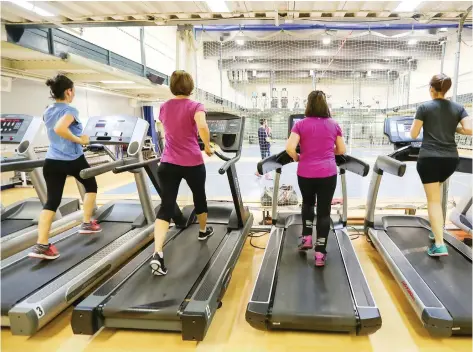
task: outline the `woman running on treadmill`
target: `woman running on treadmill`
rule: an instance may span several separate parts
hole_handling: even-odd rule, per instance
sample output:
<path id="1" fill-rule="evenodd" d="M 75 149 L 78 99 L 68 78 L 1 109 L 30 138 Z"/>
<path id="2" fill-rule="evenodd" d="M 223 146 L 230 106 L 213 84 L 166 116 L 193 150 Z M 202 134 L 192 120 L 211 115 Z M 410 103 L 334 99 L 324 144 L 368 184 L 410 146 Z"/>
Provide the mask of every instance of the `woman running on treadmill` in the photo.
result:
<path id="1" fill-rule="evenodd" d="M 422 104 L 417 108 L 415 119 L 410 132 L 413 139 L 417 139 L 423 127 L 423 139 L 417 164 L 417 170 L 424 187 L 428 204 L 428 212 L 431 228 L 430 239 L 434 242 L 427 252 L 431 256 L 447 256 L 448 252 L 443 239 L 444 218 L 441 203 L 441 184 L 447 180 L 455 171 L 459 162 L 459 157 L 455 140 L 455 132 L 466 135 L 472 135 L 471 121 L 462 105 L 445 99 L 445 95 L 452 85 L 451 78 L 443 74 L 439 74 L 432 77 L 429 90 L 432 100 Z"/>
<path id="2" fill-rule="evenodd" d="M 295 124 L 286 145 L 286 151 L 294 160 L 299 162 L 297 172 L 299 185 L 303 200 L 302 205 L 302 217 L 303 225 L 301 242 L 299 246 L 299 250 L 307 250 L 312 248 L 312 231 L 314 215 L 314 206 L 317 201 L 316 224 L 317 239 L 315 246 L 315 266 L 325 266 L 327 239 L 330 229 L 330 223 L 331 205 L 337 182 L 337 166 L 335 160 L 335 155 L 345 154 L 346 149 L 340 126 L 332 119 L 324 92 L 317 90 L 309 93 L 304 119 Z M 300 143 L 301 155 L 297 154 L 296 149 Z"/>
<path id="3" fill-rule="evenodd" d="M 181 70 L 173 72 L 170 81 L 170 90 L 175 97 L 169 100 L 161 106 L 159 118 L 164 128 L 165 136 L 165 145 L 158 171 L 158 176 L 162 185 L 161 205 L 158 212 L 154 230 L 155 242 L 155 252 L 150 263 L 153 275 L 166 275 L 167 271 L 163 256 L 163 244 L 173 213 L 181 180 L 185 180 L 192 192 L 195 210 L 200 228 L 198 235 L 198 240 L 205 240 L 213 234 L 213 229 L 207 226 L 207 203 L 205 190 L 206 170 L 201 151 L 198 142 L 198 133 L 205 147 L 205 152 L 209 157 L 214 153 L 210 145 L 210 134 L 206 119 L 205 109 L 203 105 L 188 98 L 194 90 L 194 83 L 190 74 Z"/>
<path id="4" fill-rule="evenodd" d="M 55 246 L 49 243 L 49 233 L 53 219 L 61 202 L 67 176 L 74 176 L 84 187 L 86 192 L 83 207 L 83 220 L 78 233 L 87 234 L 97 233 L 101 231 L 100 225 L 91 219 L 95 206 L 97 190 L 97 184 L 95 178 L 83 179 L 79 176 L 82 170 L 90 167 L 84 156 L 82 145 L 89 145 L 89 137 L 82 133 L 83 127 L 79 118 L 79 114 L 77 109 L 69 105 L 73 101 L 75 94 L 74 83 L 64 75 L 58 75 L 54 78 L 46 80 L 46 85 L 50 87 L 50 95 L 56 102 L 47 107 L 43 115 L 50 143 L 43 168 L 43 173 L 47 188 L 47 199 L 39 218 L 37 243 L 29 254 L 29 257 L 53 260 L 58 258 L 60 254 Z"/>

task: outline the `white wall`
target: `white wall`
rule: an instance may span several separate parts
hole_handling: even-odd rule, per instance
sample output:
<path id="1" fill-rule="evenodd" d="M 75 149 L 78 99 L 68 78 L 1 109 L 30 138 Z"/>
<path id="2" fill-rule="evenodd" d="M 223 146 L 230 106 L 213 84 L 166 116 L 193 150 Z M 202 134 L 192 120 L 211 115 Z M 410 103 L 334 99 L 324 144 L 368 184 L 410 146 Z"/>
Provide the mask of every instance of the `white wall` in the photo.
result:
<path id="1" fill-rule="evenodd" d="M 197 87 L 203 90 L 218 96 L 220 96 L 220 73 L 218 61 L 217 59 L 204 59 L 202 51 L 200 47 L 197 53 Z M 230 83 L 226 71 L 223 71 L 222 88 L 223 93 L 221 97 L 237 104 L 244 105 L 245 103 L 245 94 L 243 90 L 234 89 Z"/>
<path id="2" fill-rule="evenodd" d="M 411 73 L 411 81 L 409 103 L 415 103 L 425 101 L 430 99 L 429 90 L 429 82 L 432 76 L 441 72 L 441 60 L 423 60 L 418 62 L 417 69 Z M 457 94 L 459 95 L 473 92 L 473 53 L 472 42 L 466 42 L 461 44 L 458 88 Z M 444 64 L 444 73 L 453 79 L 455 66 L 456 38 L 451 38 L 446 47 L 446 52 Z M 447 97 L 451 97 L 453 93 L 453 86 L 447 94 Z"/>
<path id="3" fill-rule="evenodd" d="M 68 33 L 90 42 L 141 64 L 140 27 L 101 27 L 99 28 L 84 28 L 80 30 L 83 34 L 79 35 L 69 30 Z M 165 74 L 169 75 L 174 71 L 175 67 L 176 35 L 176 27 L 172 26 L 166 27 L 145 27 L 145 44 L 146 62 L 147 66 Z"/>
<path id="4" fill-rule="evenodd" d="M 52 101 L 49 97 L 49 89 L 43 82 L 15 78 L 12 83 L 12 88 L 11 92 L 1 92 L 1 113 L 14 113 L 31 115 L 41 117 L 45 109 Z M 81 87 L 76 87 L 76 97 L 71 105 L 79 109 L 79 116 L 82 121 L 86 120 L 90 116 L 114 114 L 130 115 L 141 117 L 141 109 L 131 107 L 128 98 L 87 90 Z"/>

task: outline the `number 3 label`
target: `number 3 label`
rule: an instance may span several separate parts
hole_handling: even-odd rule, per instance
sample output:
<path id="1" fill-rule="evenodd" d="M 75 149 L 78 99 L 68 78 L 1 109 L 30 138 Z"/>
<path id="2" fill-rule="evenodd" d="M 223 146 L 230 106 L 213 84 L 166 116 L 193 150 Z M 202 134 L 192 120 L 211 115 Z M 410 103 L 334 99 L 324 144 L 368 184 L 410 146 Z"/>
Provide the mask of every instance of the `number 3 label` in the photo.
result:
<path id="1" fill-rule="evenodd" d="M 40 306 L 36 306 L 35 309 L 34 308 L 36 314 L 38 318 L 42 318 L 44 315 L 44 309 Z"/>

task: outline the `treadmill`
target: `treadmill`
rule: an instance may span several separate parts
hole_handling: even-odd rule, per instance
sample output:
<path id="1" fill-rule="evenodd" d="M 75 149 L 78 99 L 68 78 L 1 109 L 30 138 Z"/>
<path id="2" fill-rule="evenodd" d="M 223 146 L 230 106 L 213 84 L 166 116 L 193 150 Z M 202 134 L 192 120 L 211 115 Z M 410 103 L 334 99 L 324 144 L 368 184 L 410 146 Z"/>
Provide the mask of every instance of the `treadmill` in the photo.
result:
<path id="1" fill-rule="evenodd" d="M 430 224 L 425 218 L 417 216 L 375 216 L 377 196 L 382 177 L 385 172 L 402 177 L 406 169 L 405 161 L 417 161 L 422 139 L 411 140 L 410 131 L 413 121 L 413 117 L 392 117 L 385 120 L 384 131 L 397 150 L 388 156 L 379 156 L 375 164 L 369 191 L 365 219 L 365 231 L 382 257 L 424 326 L 431 335 L 445 337 L 453 335 L 472 335 L 472 249 L 447 232 L 443 232 L 445 242 L 450 256 L 438 258 L 431 258 L 424 252 L 431 243 L 428 237 L 430 230 Z M 461 157 L 457 172 L 472 173 L 471 158 Z"/>
<path id="2" fill-rule="evenodd" d="M 347 209 L 346 170 L 364 177 L 369 173 L 369 166 L 363 162 L 348 155 L 335 157 L 340 172 L 343 197 L 343 212 L 341 218 L 332 218 L 332 226 L 327 245 L 328 259 L 324 268 L 316 268 L 314 264 L 314 253 L 311 249 L 307 254 L 299 251 L 297 247 L 302 230 L 302 219 L 300 214 L 292 214 L 286 217 L 278 216 L 276 206 L 273 200 L 273 225 L 261 265 L 246 312 L 246 321 L 255 328 L 262 330 L 303 330 L 341 332 L 353 332 L 359 335 L 373 333 L 381 327 L 381 319 L 379 311 L 374 300 L 346 229 L 347 219 Z M 261 175 L 276 170 L 274 191 L 277 192 L 282 167 L 294 160 L 284 151 L 258 162 L 258 170 Z M 293 125 L 304 115 L 291 115 L 289 119 L 289 135 Z M 272 199 L 278 199 L 275 193 Z"/>
<path id="3" fill-rule="evenodd" d="M 2 261 L 0 270 L 1 282 L 1 326 L 9 326 L 13 335 L 32 335 L 91 288 L 112 272 L 136 252 L 150 242 L 153 236 L 153 229 L 157 205 L 153 204 L 145 178 L 144 168 L 156 163 L 157 159 L 143 162 L 141 152 L 149 125 L 145 120 L 127 116 L 105 116 L 89 118 L 84 133 L 90 136 L 91 143 L 101 143 L 105 145 L 127 145 L 127 157 L 102 165 L 92 167 L 81 172 L 83 179 L 113 170 L 117 171 L 122 167 L 130 168 L 133 163 L 141 168 L 131 170 L 134 174 L 140 201 L 124 200 L 110 202 L 97 209 L 95 217 L 102 227 L 102 232 L 94 235 L 78 235 L 79 226 L 54 237 L 50 241 L 57 246 L 61 254 L 59 258 L 52 261 L 34 259 L 27 256 L 31 249 L 25 250 Z"/>
<path id="4" fill-rule="evenodd" d="M 15 203 L 5 208 L 2 207 L 1 216 L 1 257 L 5 258 L 34 244 L 37 238 L 37 231 L 38 217 L 47 199 L 46 184 L 42 172 L 44 160 L 39 158 L 35 150 L 39 146 L 40 140 L 45 140 L 46 130 L 42 119 L 31 116 L 16 114 L 2 114 L 0 119 L 1 123 L 1 144 L 15 149 L 15 155 L 1 158 L 1 172 L 22 171 L 30 174 L 32 184 L 39 198 L 29 198 Z M 80 217 L 79 210 L 80 206 L 79 199 L 63 198 L 51 228 L 52 232 L 56 234 L 55 230 L 74 221 Z"/>
<path id="5" fill-rule="evenodd" d="M 233 202 L 208 202 L 208 224 L 214 228 L 214 234 L 205 241 L 199 241 L 197 237 L 199 226 L 197 221 L 182 231 L 170 231 L 165 242 L 164 251 L 168 272 L 164 277 L 152 275 L 149 262 L 154 251 L 154 243 L 132 260 L 75 308 L 72 315 L 72 329 L 75 334 L 93 334 L 103 327 L 153 330 L 180 331 L 184 340 L 203 340 L 216 311 L 221 306 L 223 297 L 232 275 L 232 272 L 253 223 L 253 217 L 242 201 L 235 164 L 240 158 L 244 132 L 244 118 L 227 113 L 209 112 L 207 118 L 212 142 L 216 143 L 225 153 L 237 153 L 232 159 L 219 152 L 214 153 L 226 163 L 218 170 L 221 175 L 226 174 L 230 186 Z"/>

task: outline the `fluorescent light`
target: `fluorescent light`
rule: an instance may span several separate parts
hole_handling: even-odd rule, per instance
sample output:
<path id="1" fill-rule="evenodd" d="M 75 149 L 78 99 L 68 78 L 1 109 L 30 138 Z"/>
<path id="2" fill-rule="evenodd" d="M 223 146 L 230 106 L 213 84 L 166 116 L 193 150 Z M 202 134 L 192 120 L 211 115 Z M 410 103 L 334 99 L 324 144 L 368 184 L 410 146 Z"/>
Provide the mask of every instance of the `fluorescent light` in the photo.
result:
<path id="1" fill-rule="evenodd" d="M 245 43 L 244 39 L 236 39 L 235 41 L 237 45 L 243 46 Z"/>
<path id="2" fill-rule="evenodd" d="M 323 40 L 323 44 L 326 45 L 330 44 L 331 42 L 331 38 L 329 37 L 324 37 Z"/>
<path id="3" fill-rule="evenodd" d="M 422 1 L 406 0 L 404 1 L 402 1 L 393 12 L 413 12 L 418 6 Z"/>
<path id="4" fill-rule="evenodd" d="M 367 76 L 370 77 L 372 76 L 372 71 L 370 70 L 368 71 L 367 72 Z"/>
<path id="5" fill-rule="evenodd" d="M 41 16 L 46 17 L 54 17 L 55 15 L 31 3 L 27 1 L 20 0 L 16 0 L 14 1 L 9 1 L 12 3 L 25 9 L 29 11 L 31 11 Z"/>
<path id="6" fill-rule="evenodd" d="M 220 13 L 225 12 L 230 12 L 230 11 L 225 2 L 226 1 L 218 0 L 208 0 L 206 1 L 207 5 L 212 12 Z"/>
<path id="7" fill-rule="evenodd" d="M 134 84 L 136 83 L 132 81 L 122 80 L 102 80 L 104 81 L 100 81 L 100 83 L 109 84 Z"/>
<path id="8" fill-rule="evenodd" d="M 253 77 L 256 77 L 257 73 L 256 69 L 255 71 L 254 69 L 252 73 Z"/>
<path id="9" fill-rule="evenodd" d="M 448 28 L 444 27 L 442 28 L 441 28 L 437 31 L 440 32 L 447 32 L 448 30 Z"/>
<path id="10" fill-rule="evenodd" d="M 417 39 L 411 38 L 413 39 L 409 39 L 407 44 L 410 45 L 416 45 L 417 43 Z"/>
<path id="11" fill-rule="evenodd" d="M 314 74 L 314 70 L 310 70 L 309 72 L 309 76 L 312 77 L 314 77 L 315 73 Z"/>

